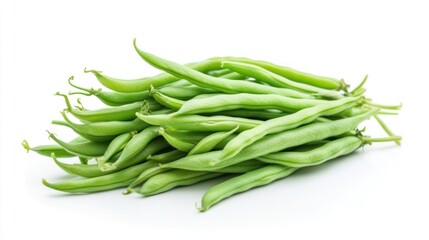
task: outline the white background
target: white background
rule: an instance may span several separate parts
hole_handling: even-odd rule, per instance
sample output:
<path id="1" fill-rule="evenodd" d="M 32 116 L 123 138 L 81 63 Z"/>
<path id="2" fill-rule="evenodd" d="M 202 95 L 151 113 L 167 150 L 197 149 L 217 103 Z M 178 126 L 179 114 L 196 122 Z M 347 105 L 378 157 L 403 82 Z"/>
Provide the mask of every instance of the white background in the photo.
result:
<path id="1" fill-rule="evenodd" d="M 429 60 L 428 9 L 421 1 L 222 1 L 91 1 L 16 1 L 1 1 L 1 67 L 0 94 L 1 180 L 0 239 L 108 239 L 199 238 L 218 239 L 223 236 L 260 238 L 273 236 L 292 239 L 428 239 L 429 205 L 428 188 L 429 172 L 427 117 L 428 67 Z M 19 143 L 25 138 L 33 145 L 48 143 L 46 128 L 67 137 L 67 130 L 49 125 L 51 120 L 60 118 L 59 112 L 64 106 L 62 99 L 52 96 L 57 91 L 68 92 L 66 80 L 72 74 L 81 85 L 95 86 L 95 79 L 82 73 L 84 67 L 102 70 L 108 75 L 129 78 L 149 75 L 158 72 L 141 60 L 131 46 L 135 36 L 141 48 L 181 64 L 214 56 L 231 55 L 263 59 L 319 74 L 342 78 L 354 86 L 369 73 L 368 96 L 382 103 L 405 103 L 400 116 L 383 118 L 398 133 L 404 135 L 403 145 L 383 144 L 368 146 L 354 155 L 301 171 L 286 179 L 232 198 L 201 214 L 196 211 L 194 204 L 214 181 L 176 190 L 146 199 L 135 195 L 121 196 L 121 190 L 72 197 L 46 188 L 40 182 L 42 176 L 54 182 L 66 178 L 50 159 L 26 153 Z M 369 124 L 372 136 L 383 136 L 374 124 Z"/>

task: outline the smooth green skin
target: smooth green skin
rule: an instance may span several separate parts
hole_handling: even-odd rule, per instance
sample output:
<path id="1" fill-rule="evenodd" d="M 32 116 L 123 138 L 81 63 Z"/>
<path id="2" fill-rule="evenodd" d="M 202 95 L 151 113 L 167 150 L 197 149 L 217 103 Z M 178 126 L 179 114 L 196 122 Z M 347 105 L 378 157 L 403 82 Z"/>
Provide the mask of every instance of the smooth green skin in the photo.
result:
<path id="1" fill-rule="evenodd" d="M 193 155 L 208 152 L 210 151 L 214 148 L 221 142 L 230 136 L 236 131 L 238 130 L 238 126 L 235 128 L 228 132 L 216 132 L 206 137 L 199 142 L 189 151 L 188 155 Z"/>
<path id="2" fill-rule="evenodd" d="M 184 101 L 167 96 L 158 91 L 152 86 L 150 90 L 151 95 L 157 102 L 166 107 L 176 110 L 180 109 L 181 107 L 184 103 Z"/>
<path id="3" fill-rule="evenodd" d="M 214 77 L 205 74 L 188 67 L 163 59 L 152 54 L 142 51 L 137 48 L 135 39 L 134 41 L 134 46 L 138 54 L 148 63 L 153 66 L 179 78 L 185 79 L 194 84 L 203 87 L 207 87 L 226 93 L 245 93 L 268 94 L 275 94 L 298 98 L 315 98 L 310 95 L 293 90 L 268 86 L 245 81 L 232 81 L 224 78 Z"/>
<path id="4" fill-rule="evenodd" d="M 110 89 L 119 92 L 127 92 L 127 93 L 144 91 L 149 90 L 151 85 L 157 87 L 172 83 L 181 79 L 181 77 L 174 76 L 167 73 L 163 73 L 153 77 L 149 77 L 136 79 L 128 80 L 119 79 L 107 76 L 103 74 L 99 71 L 93 70 L 85 70 L 85 72 L 89 72 L 93 73 L 101 84 Z M 220 69 L 220 60 L 208 60 L 200 62 L 189 64 L 187 68 L 193 69 L 193 71 L 197 71 L 206 72 L 211 70 Z"/>
<path id="5" fill-rule="evenodd" d="M 213 96 L 202 98 L 193 99 L 186 101 L 177 113 L 177 115 L 182 114 L 194 114 L 207 113 L 237 109 L 275 109 L 288 112 L 292 112 L 317 105 L 328 102 L 323 100 L 307 99 L 297 99 L 271 94 L 257 94 L 240 93 L 236 94 L 217 94 Z"/>
<path id="6" fill-rule="evenodd" d="M 272 63 L 264 61 L 250 59 L 246 58 L 226 57 L 219 57 L 217 58 L 212 58 L 212 60 L 233 61 L 253 64 L 261 67 L 269 71 L 284 77 L 293 81 L 294 81 L 326 89 L 337 90 L 346 90 L 347 86 L 343 80 L 339 80 L 334 78 L 319 76 L 308 73 L 302 72 L 288 67 L 276 65 Z"/>
<path id="7" fill-rule="evenodd" d="M 230 141 L 225 147 L 222 154 L 222 159 L 228 159 L 238 154 L 242 149 L 267 135 L 295 128 L 312 122 L 319 117 L 324 116 L 328 116 L 336 114 L 352 107 L 361 99 L 358 97 L 348 97 L 337 100 L 330 101 L 311 107 L 303 109 L 295 113 L 274 119 L 268 120 L 254 128 L 248 130 L 240 133 L 237 137 Z"/>
<path id="8" fill-rule="evenodd" d="M 121 134 L 114 139 L 112 141 L 109 145 L 105 152 L 103 156 L 99 158 L 97 158 L 98 164 L 102 165 L 103 164 L 109 160 L 117 153 L 123 150 L 124 148 L 136 133 L 134 130 L 133 132 Z"/>
<path id="9" fill-rule="evenodd" d="M 72 180 L 68 180 L 57 183 L 50 183 L 43 179 L 42 178 L 42 183 L 46 186 L 53 189 L 60 191 L 72 193 L 87 193 L 103 191 L 127 186 L 143 171 L 154 165 L 149 162 L 145 162 L 122 170 L 117 172 L 97 177 L 92 178 Z"/>
<path id="10" fill-rule="evenodd" d="M 226 79 L 235 80 L 246 80 L 248 77 L 244 75 L 234 72 L 231 72 L 231 73 L 223 75 L 221 77 Z"/>
<path id="11" fill-rule="evenodd" d="M 156 165 L 144 171 L 131 183 L 129 185 L 124 193 L 124 194 L 128 194 L 132 192 L 137 192 L 134 188 L 142 184 L 146 181 L 152 177 L 162 173 L 171 171 L 172 169 L 161 168 L 158 163 L 155 162 Z"/>
<path id="12" fill-rule="evenodd" d="M 238 132 L 250 129 L 262 123 L 262 121 L 250 119 L 234 117 L 224 116 L 201 116 L 197 115 L 175 116 L 171 114 L 167 115 L 162 114 L 158 115 L 144 115 L 137 113 L 137 117 L 148 124 L 154 125 L 158 125 L 169 126 L 177 129 L 195 131 L 229 131 L 233 129 L 237 126 L 239 126 Z"/>
<path id="13" fill-rule="evenodd" d="M 56 95 L 64 97 L 67 108 L 67 111 L 80 120 L 86 122 L 93 122 L 116 121 L 124 121 L 131 120 L 135 119 L 135 113 L 140 111 L 143 106 L 143 102 L 137 102 L 124 105 L 116 107 L 103 108 L 95 110 L 81 110 L 73 108 L 69 100 L 67 95 L 56 93 Z"/>
<path id="14" fill-rule="evenodd" d="M 91 141 L 75 143 L 70 143 L 63 141 L 57 137 L 53 133 L 49 133 L 49 138 L 53 140 L 65 150 L 70 153 L 76 156 L 78 156 L 86 158 L 90 158 L 99 157 L 103 155 L 108 147 L 108 143 L 104 143 L 92 142 Z"/>
<path id="15" fill-rule="evenodd" d="M 63 111 L 61 113 L 64 119 L 70 127 L 79 133 L 83 133 L 87 135 L 98 137 L 103 137 L 107 136 L 109 137 L 114 136 L 113 138 L 118 135 L 129 132 L 134 131 L 140 131 L 149 126 L 150 125 L 136 118 L 131 121 L 114 121 L 100 122 L 86 123 L 78 124 L 71 121 Z M 57 121 L 53 121 L 54 125 Z"/>
<path id="16" fill-rule="evenodd" d="M 111 171 L 125 164 L 131 159 L 145 148 L 152 140 L 158 136 L 159 126 L 150 126 L 141 131 L 141 132 L 134 135 L 124 148 L 121 155 L 120 155 L 119 159 L 112 163 L 107 162 L 100 166 L 100 170 L 105 171 Z"/>
<path id="17" fill-rule="evenodd" d="M 358 137 L 353 136 L 345 137 L 331 141 L 323 145 L 308 151 L 302 151 L 296 152 L 290 151 L 273 153 L 257 158 L 259 160 L 268 163 L 278 164 L 290 167 L 299 168 L 321 164 L 329 160 L 336 158 L 340 156 L 349 154 L 353 152 L 363 145 L 363 141 Z"/>
<path id="18" fill-rule="evenodd" d="M 187 155 L 187 153 L 176 149 L 174 149 L 174 150 L 163 153 L 162 153 L 155 155 L 148 156 L 147 160 L 150 161 L 152 161 L 160 163 L 165 163 L 173 161 L 181 158 Z"/>
<path id="19" fill-rule="evenodd" d="M 260 67 L 253 64 L 239 62 L 229 61 L 222 61 L 222 67 L 224 67 L 247 76 L 254 78 L 257 80 L 261 81 L 273 86 L 283 88 L 281 87 L 294 89 L 300 91 L 317 94 L 323 97 L 328 96 L 329 98 L 338 99 L 344 96 L 333 90 L 327 90 L 323 88 L 312 86 L 314 85 L 305 84 L 293 81 Z"/>
<path id="20" fill-rule="evenodd" d="M 52 153 L 56 154 L 59 158 L 67 158 L 74 157 L 75 155 L 71 153 L 66 151 L 62 146 L 58 145 L 42 145 L 31 148 L 26 140 L 22 140 L 24 141 L 20 144 L 26 149 L 27 152 L 32 151 L 37 153 L 43 156 L 51 156 L 51 152 Z"/>
<path id="21" fill-rule="evenodd" d="M 168 86 L 158 89 L 159 92 L 166 95 L 177 99 L 186 100 L 201 95 L 201 94 L 214 93 L 219 92 L 217 91 L 209 88 L 205 88 L 194 85 L 190 85 L 192 86 Z"/>
<path id="22" fill-rule="evenodd" d="M 261 186 L 266 185 L 276 180 L 287 177 L 297 170 L 297 168 L 292 168 L 284 166 L 278 165 L 270 165 L 266 166 L 227 180 L 209 189 L 204 195 L 201 202 L 201 206 L 198 211 L 204 212 L 205 211 L 215 204 L 235 194 L 243 192 L 253 188 Z"/>
<path id="23" fill-rule="evenodd" d="M 207 74 L 214 77 L 218 77 L 222 76 L 226 74 L 232 73 L 233 72 L 229 69 L 221 69 L 219 70 L 215 70 L 207 72 Z"/>
<path id="24" fill-rule="evenodd" d="M 143 185 L 140 189 L 138 193 L 147 196 L 158 194 L 169 190 L 179 186 L 186 186 L 190 185 L 210 179 L 218 177 L 225 173 L 202 172 L 198 172 L 178 169 L 170 171 L 158 174 L 148 179 Z"/>
<path id="25" fill-rule="evenodd" d="M 206 153 L 188 156 L 170 163 L 165 164 L 161 167 L 168 168 L 173 168 L 200 171 L 211 171 L 233 165 L 246 160 L 252 159 L 285 149 L 296 146 L 302 145 L 307 143 L 321 140 L 348 132 L 356 128 L 361 122 L 375 114 L 379 109 L 372 109 L 366 113 L 358 116 L 327 122 L 316 122 L 293 129 L 269 135 L 246 147 L 239 153 L 233 157 L 225 160 L 221 160 L 222 151 L 214 151 Z"/>
<path id="26" fill-rule="evenodd" d="M 59 161 L 55 158 L 53 158 L 55 163 L 63 170 L 68 173 L 83 177 L 90 178 L 106 175 L 111 173 L 116 172 L 128 167 L 141 163 L 147 159 L 147 157 L 169 147 L 170 146 L 164 139 L 160 138 L 156 138 L 147 145 L 145 149 L 131 159 L 125 164 L 121 167 L 116 168 L 110 172 L 104 172 L 100 170 L 98 164 L 93 164 L 89 165 L 83 164 L 69 164 L 63 163 Z M 158 166 L 155 163 L 154 166 Z"/>
<path id="27" fill-rule="evenodd" d="M 284 112 L 278 111 L 271 111 L 259 110 L 239 109 L 233 109 L 235 110 L 218 111 L 220 112 L 212 113 L 207 113 L 207 115 L 213 114 L 226 116 L 252 119 L 263 120 L 267 120 L 280 117 L 289 114 Z"/>
<path id="28" fill-rule="evenodd" d="M 169 134 L 162 128 L 159 129 L 159 134 L 163 136 L 168 143 L 175 148 L 179 150 L 184 152 L 188 152 L 192 150 L 195 146 L 195 144 L 181 139 L 176 137 Z"/>

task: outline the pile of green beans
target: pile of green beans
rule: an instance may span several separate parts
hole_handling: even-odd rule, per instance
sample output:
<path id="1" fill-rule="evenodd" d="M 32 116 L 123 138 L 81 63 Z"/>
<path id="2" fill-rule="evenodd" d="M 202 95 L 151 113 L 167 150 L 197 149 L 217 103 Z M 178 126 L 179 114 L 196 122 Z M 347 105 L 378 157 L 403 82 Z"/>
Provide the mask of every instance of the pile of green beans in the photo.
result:
<path id="1" fill-rule="evenodd" d="M 215 204 L 235 194 L 285 178 L 301 168 L 318 165 L 341 156 L 351 154 L 365 145 L 377 142 L 394 142 L 399 145 L 402 138 L 393 133 L 379 115 L 396 115 L 401 106 L 391 106 L 373 103 L 371 99 L 364 97 L 367 77 L 352 91 L 343 79 L 318 76 L 264 61 L 232 57 L 218 57 L 183 65 L 164 59 L 139 49 L 134 41 L 134 48 L 144 61 L 164 72 L 158 75 L 129 80 L 110 77 L 97 70 L 83 70 L 93 75 L 108 90 L 80 87 L 71 76 L 67 81 L 72 90 L 67 94 L 55 93 L 65 101 L 65 109 L 61 112 L 62 120 L 53 120 L 53 124 L 67 127 L 78 135 L 69 142 L 48 131 L 49 138 L 56 143 L 31 147 L 25 139 L 21 144 L 25 149 L 53 159 L 54 164 L 75 178 L 59 182 L 42 181 L 45 186 L 60 191 L 72 193 L 89 193 L 120 188 L 126 189 L 124 194 L 133 193 L 149 196 L 162 193 L 179 186 L 187 186 L 213 178 L 220 178 L 224 181 L 212 187 L 203 196 L 198 210 L 205 211 Z M 386 137 L 372 138 L 363 134 L 363 130 L 359 130 L 360 124 L 373 116 L 386 133 Z M 73 106 L 72 102 L 75 95 L 98 98 L 107 107 L 88 111 L 80 104 Z"/>

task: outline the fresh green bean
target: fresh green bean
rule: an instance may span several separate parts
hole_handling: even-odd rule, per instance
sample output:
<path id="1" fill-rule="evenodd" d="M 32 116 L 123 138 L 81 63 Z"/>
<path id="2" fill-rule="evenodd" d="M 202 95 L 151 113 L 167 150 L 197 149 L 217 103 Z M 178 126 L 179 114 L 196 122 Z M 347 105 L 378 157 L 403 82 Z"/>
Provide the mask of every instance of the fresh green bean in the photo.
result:
<path id="1" fill-rule="evenodd" d="M 108 162 L 103 163 L 99 164 L 100 170 L 105 171 L 110 171 L 123 165 L 133 157 L 143 150 L 147 145 L 148 143 L 158 136 L 159 126 L 150 126 L 145 129 L 139 133 L 135 134 L 131 139 L 126 145 L 123 150 L 118 160 L 112 163 Z"/>
<path id="2" fill-rule="evenodd" d="M 62 146 L 58 145 L 42 145 L 31 148 L 26 140 L 23 140 L 21 144 L 27 151 L 27 154 L 29 151 L 33 151 L 43 156 L 49 156 L 52 154 L 50 153 L 55 153 L 58 157 L 63 158 L 67 158 L 74 157 L 75 155 L 71 153 L 66 151 Z"/>
<path id="3" fill-rule="evenodd" d="M 225 69 L 215 70 L 207 72 L 207 74 L 214 77 L 218 77 L 222 76 L 226 74 L 232 73 L 233 72 L 229 69 L 227 69 L 223 68 Z"/>
<path id="4" fill-rule="evenodd" d="M 158 174 L 148 179 L 143 185 L 139 191 L 140 194 L 147 196 L 158 194 L 179 186 L 185 186 L 190 185 L 210 179 L 218 177 L 225 173 L 203 172 L 198 172 L 186 170 L 177 169 L 175 170 L 166 172 Z"/>
<path id="5" fill-rule="evenodd" d="M 99 157 L 103 155 L 106 150 L 108 146 L 108 143 L 102 143 L 87 141 L 88 142 L 70 143 L 65 142 L 58 138 L 55 134 L 48 132 L 49 134 L 49 138 L 53 140 L 62 147 L 68 152 L 74 155 L 89 158 Z"/>
<path id="6" fill-rule="evenodd" d="M 177 77 L 185 79 L 201 87 L 207 87 L 226 93 L 246 93 L 269 94 L 278 94 L 280 95 L 298 98 L 314 98 L 310 95 L 293 90 L 268 86 L 245 81 L 233 81 L 222 78 L 218 78 L 207 75 L 190 68 L 161 58 L 149 53 L 143 51 L 137 48 L 135 39 L 134 41 L 134 46 L 139 55 L 148 63 L 155 67 L 160 69 Z"/>
<path id="7" fill-rule="evenodd" d="M 112 90 L 119 92 L 138 92 L 142 91 L 149 90 L 150 86 L 159 87 L 179 80 L 182 78 L 165 73 L 160 74 L 156 76 L 130 80 L 124 80 L 110 77 L 103 74 L 99 71 L 93 70 L 85 70 L 83 71 L 93 73 L 100 83 L 106 87 Z M 188 67 L 196 71 L 204 72 L 217 69 L 220 69 L 220 60 L 208 60 L 197 63 L 188 64 Z"/>
<path id="8" fill-rule="evenodd" d="M 346 155 L 356 150 L 364 144 L 361 138 L 353 136 L 347 136 L 342 138 L 334 140 L 308 151 L 289 151 L 272 153 L 264 156 L 258 157 L 257 159 L 264 162 L 277 164 L 298 168 L 316 165 L 320 164 L 324 162 L 335 158 L 339 156 Z"/>
<path id="9" fill-rule="evenodd" d="M 301 72 L 291 68 L 283 66 L 275 65 L 275 64 L 264 61 L 248 59 L 249 58 L 224 57 L 211 58 L 215 60 L 227 61 L 225 60 L 247 63 L 253 64 L 261 67 L 286 78 L 294 81 L 311 85 L 322 88 L 336 90 L 346 90 L 349 86 L 343 81 L 345 80 L 340 80 L 333 78 L 328 77 L 318 76 L 312 74 Z"/>
<path id="10" fill-rule="evenodd" d="M 235 128 L 228 132 L 216 132 L 206 137 L 199 142 L 189 151 L 188 155 L 191 155 L 203 153 L 211 151 L 214 147 L 227 138 L 236 131 L 237 131 L 238 127 L 238 126 Z"/>
<path id="11" fill-rule="evenodd" d="M 209 116 L 214 114 L 217 115 L 235 117 L 252 119 L 263 120 L 267 120 L 280 117 L 289 114 L 284 112 L 276 110 L 260 110 L 240 109 L 236 109 L 232 110 L 229 110 L 221 111 L 213 113 L 202 113 L 203 115 L 207 115 Z"/>
<path id="12" fill-rule="evenodd" d="M 98 122 L 78 124 L 71 121 L 63 111 L 61 113 L 64 119 L 71 128 L 79 133 L 84 133 L 88 135 L 95 136 L 116 136 L 128 132 L 135 131 L 133 130 L 139 131 L 147 127 L 148 124 L 138 119 L 135 119 L 131 121 L 116 121 Z M 57 123 L 56 121 L 52 123 Z"/>
<path id="13" fill-rule="evenodd" d="M 323 88 L 315 87 L 315 86 L 293 81 L 260 67 L 253 64 L 231 61 L 222 61 L 222 67 L 224 67 L 247 76 L 255 78 L 255 79 L 276 87 L 284 87 L 294 89 L 300 91 L 316 94 L 320 96 L 325 98 L 329 98 L 338 99 L 344 96 L 333 90 L 327 90 Z"/>
<path id="14" fill-rule="evenodd" d="M 73 83 L 72 84 L 73 76 L 71 76 L 68 81 L 71 86 L 84 92 L 70 92 L 71 95 L 75 94 L 79 94 L 87 96 L 95 95 L 97 98 L 105 104 L 111 106 L 118 106 L 131 103 L 138 102 L 145 100 L 150 97 L 149 91 L 144 91 L 128 93 L 117 92 L 113 91 L 111 92 L 100 89 L 95 89 L 91 88 L 89 89 L 78 86 Z"/>
<path id="15" fill-rule="evenodd" d="M 66 180 L 62 182 L 56 183 L 50 183 L 43 179 L 42 178 L 42 183 L 46 186 L 53 189 L 60 191 L 74 193 L 86 193 L 104 191 L 127 186 L 143 171 L 154 165 L 149 162 L 145 162 L 122 170 L 118 172 L 113 173 L 97 177 L 84 179 L 76 179 Z"/>
<path id="16" fill-rule="evenodd" d="M 241 133 L 226 145 L 223 151 L 222 158 L 227 159 L 237 155 L 242 149 L 267 135 L 295 128 L 302 125 L 313 122 L 316 119 L 321 116 L 327 116 L 336 114 L 341 112 L 356 105 L 360 98 L 354 97 L 348 97 L 337 100 L 325 102 L 326 103 L 303 109 L 295 113 L 270 120 L 268 120 L 254 128 Z"/>
<path id="17" fill-rule="evenodd" d="M 372 109 L 363 114 L 353 117 L 327 122 L 321 122 L 313 123 L 289 130 L 269 135 L 246 147 L 239 153 L 233 157 L 222 161 L 222 151 L 214 151 L 206 153 L 188 156 L 167 164 L 161 166 L 165 168 L 173 168 L 200 171 L 211 171 L 233 165 L 246 160 L 252 159 L 285 149 L 324 139 L 342 134 L 350 131 L 356 128 L 361 122 L 375 114 L 379 109 Z"/>
<path id="18" fill-rule="evenodd" d="M 144 115 L 137 113 L 137 117 L 148 124 L 155 125 L 162 125 L 174 127 L 174 128 L 183 130 L 200 131 L 229 131 L 233 129 L 237 126 L 239 126 L 238 132 L 239 132 L 255 127 L 263 121 L 250 119 L 234 117 L 222 116 L 200 116 L 196 115 L 176 116 L 171 114 L 169 115 L 159 114 L 161 115 Z"/>
<path id="19" fill-rule="evenodd" d="M 135 119 L 135 113 L 141 111 L 143 106 L 143 102 L 137 102 L 120 106 L 118 107 L 103 108 L 95 110 L 84 110 L 74 109 L 71 105 L 67 95 L 57 92 L 55 95 L 64 97 L 67 107 L 67 111 L 77 118 L 82 121 L 89 122 L 93 122 L 116 121 L 124 121 L 131 120 Z"/>
<path id="20" fill-rule="evenodd" d="M 273 94 L 257 94 L 240 93 L 236 94 L 219 94 L 212 96 L 203 98 L 193 99 L 186 101 L 176 114 L 195 114 L 213 112 L 236 109 L 275 109 L 288 112 L 293 112 L 327 102 L 323 100 L 307 99 L 298 99 L 290 98 Z"/>
<path id="21" fill-rule="evenodd" d="M 209 189 L 204 195 L 201 202 L 201 207 L 197 209 L 202 212 L 203 212 L 215 204 L 235 194 L 243 192 L 253 188 L 261 186 L 266 185 L 276 180 L 286 177 L 290 175 L 298 169 L 279 165 L 270 165 L 266 166 L 227 180 Z"/>
<path id="22" fill-rule="evenodd" d="M 159 134 L 163 136 L 168 143 L 175 148 L 179 150 L 184 152 L 188 152 L 194 148 L 195 146 L 195 144 L 190 142 L 188 142 L 179 138 L 177 138 L 169 134 L 161 127 L 160 129 L 159 127 Z"/>

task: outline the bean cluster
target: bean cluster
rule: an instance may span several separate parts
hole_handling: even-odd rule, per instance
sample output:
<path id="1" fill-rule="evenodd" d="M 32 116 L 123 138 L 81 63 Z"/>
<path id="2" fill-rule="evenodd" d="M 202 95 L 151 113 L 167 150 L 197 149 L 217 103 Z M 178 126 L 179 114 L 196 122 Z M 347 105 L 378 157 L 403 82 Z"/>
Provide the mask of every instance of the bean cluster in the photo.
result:
<path id="1" fill-rule="evenodd" d="M 77 85 L 72 76 L 68 81 L 74 92 L 56 94 L 64 99 L 66 108 L 61 113 L 63 120 L 54 120 L 53 124 L 68 127 L 78 134 L 72 141 L 65 141 L 49 131 L 49 136 L 56 144 L 32 147 L 24 140 L 22 145 L 27 149 L 52 158 L 58 167 L 77 178 L 54 183 L 43 180 L 43 184 L 55 190 L 73 193 L 88 193 L 126 187 L 124 194 L 137 193 L 147 196 L 158 194 L 179 186 L 185 186 L 222 176 L 224 181 L 209 189 L 203 196 L 199 210 L 204 211 L 220 201 L 233 195 L 274 181 L 288 176 L 301 168 L 317 165 L 340 156 L 349 154 L 369 143 L 394 141 L 399 145 L 401 137 L 394 134 L 381 119 L 380 115 L 396 115 L 401 106 L 387 106 L 374 103 L 364 96 L 367 77 L 353 90 L 342 80 L 305 73 L 294 69 L 248 58 L 218 57 L 195 63 L 181 65 L 140 50 L 134 40 L 134 47 L 143 60 L 164 72 L 156 76 L 127 80 L 110 77 L 99 71 L 84 69 L 88 73 L 92 73 L 101 84 L 109 90 L 86 88 Z M 365 137 L 357 125 L 371 117 L 375 118 L 389 136 L 378 138 Z M 87 110 L 81 105 L 73 106 L 70 99 L 71 95 L 95 96 L 108 107 L 95 110 Z M 79 159 L 78 163 L 66 162 L 64 158 Z"/>

